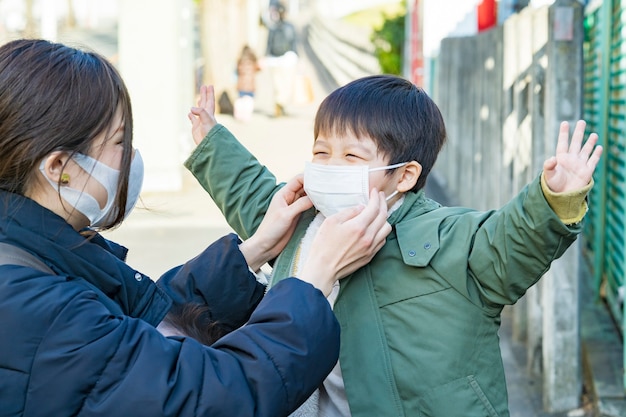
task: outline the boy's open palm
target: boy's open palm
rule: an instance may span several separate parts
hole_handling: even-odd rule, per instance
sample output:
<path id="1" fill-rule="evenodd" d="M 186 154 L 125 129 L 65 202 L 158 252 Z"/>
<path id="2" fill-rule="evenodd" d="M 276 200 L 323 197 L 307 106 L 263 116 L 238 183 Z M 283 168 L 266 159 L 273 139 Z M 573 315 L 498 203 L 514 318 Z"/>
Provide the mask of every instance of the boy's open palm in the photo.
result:
<path id="1" fill-rule="evenodd" d="M 196 107 L 191 107 L 188 117 L 192 124 L 192 136 L 195 143 L 197 145 L 201 142 L 208 133 L 217 123 L 215 116 L 215 103 L 214 90 L 213 86 L 208 86 L 202 85 L 200 91 L 200 97 Z"/>
<path id="2" fill-rule="evenodd" d="M 555 155 L 544 162 L 544 178 L 550 190 L 556 193 L 567 192 L 578 190 L 588 185 L 591 179 L 602 153 L 602 146 L 596 146 L 599 136 L 595 133 L 590 134 L 587 141 L 583 144 L 586 123 L 580 119 L 577 123 L 570 143 L 569 136 L 569 125 L 566 121 L 561 123 Z"/>

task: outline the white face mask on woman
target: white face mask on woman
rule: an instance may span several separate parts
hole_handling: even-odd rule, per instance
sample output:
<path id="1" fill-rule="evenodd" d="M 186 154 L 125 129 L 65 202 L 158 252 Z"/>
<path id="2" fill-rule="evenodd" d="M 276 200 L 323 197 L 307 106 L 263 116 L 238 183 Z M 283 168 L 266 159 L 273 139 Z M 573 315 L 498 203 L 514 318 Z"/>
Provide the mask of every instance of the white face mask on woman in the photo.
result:
<path id="1" fill-rule="evenodd" d="M 117 186 L 119 179 L 120 171 L 112 168 L 87 155 L 76 153 L 72 158 L 80 167 L 104 187 L 107 193 L 107 202 L 101 209 L 97 200 L 89 193 L 66 186 L 62 186 L 59 190 L 61 197 L 69 204 L 89 219 L 91 227 L 107 226 L 113 219 L 113 208 L 117 193 Z M 128 194 L 125 214 L 127 217 L 134 207 L 139 197 L 143 182 L 144 170 L 143 160 L 138 150 L 135 150 L 133 159 L 131 163 L 128 187 Z M 40 169 L 50 184 L 57 190 L 58 185 L 46 176 L 44 167 L 45 159 L 41 164 Z"/>
<path id="2" fill-rule="evenodd" d="M 306 162 L 304 173 L 304 189 L 316 208 L 326 217 L 330 216 L 344 209 L 368 204 L 369 198 L 369 173 L 375 171 L 386 170 L 400 167 L 406 165 L 406 162 L 382 167 L 370 168 L 366 165 L 325 165 Z M 387 201 L 397 194 L 395 190 L 391 195 L 386 198 Z"/>

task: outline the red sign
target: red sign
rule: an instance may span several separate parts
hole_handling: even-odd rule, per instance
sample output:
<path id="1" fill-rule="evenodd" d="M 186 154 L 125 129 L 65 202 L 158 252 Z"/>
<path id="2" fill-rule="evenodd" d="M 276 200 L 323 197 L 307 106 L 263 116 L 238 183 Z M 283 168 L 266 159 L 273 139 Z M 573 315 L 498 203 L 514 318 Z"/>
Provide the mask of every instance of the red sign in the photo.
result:
<path id="1" fill-rule="evenodd" d="M 477 22 L 478 32 L 481 32 L 490 28 L 496 25 L 497 21 L 496 3 L 495 0 L 482 0 L 477 7 Z"/>
<path id="2" fill-rule="evenodd" d="M 410 18 L 411 29 L 410 32 L 410 54 L 411 70 L 410 79 L 416 86 L 424 87 L 424 67 L 423 44 L 423 30 L 422 9 L 423 5 L 421 0 L 414 0 Z"/>

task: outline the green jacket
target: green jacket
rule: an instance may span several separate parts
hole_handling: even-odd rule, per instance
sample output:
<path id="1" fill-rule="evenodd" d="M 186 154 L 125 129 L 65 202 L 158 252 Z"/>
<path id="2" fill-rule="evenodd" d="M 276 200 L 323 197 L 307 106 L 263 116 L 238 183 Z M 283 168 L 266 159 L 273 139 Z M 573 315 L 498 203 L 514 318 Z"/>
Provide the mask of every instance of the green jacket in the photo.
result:
<path id="1" fill-rule="evenodd" d="M 401 207 L 389 217 L 393 229 L 384 246 L 370 263 L 342 281 L 334 309 L 342 329 L 340 361 L 348 400 L 353 417 L 408 416 L 462 417 L 509 416 L 507 394 L 498 334 L 503 305 L 515 303 L 548 269 L 552 261 L 560 256 L 576 239 L 580 226 L 565 226 L 545 201 L 538 178 L 501 209 L 483 212 L 465 208 L 443 207 L 420 192 L 407 194 Z M 281 187 L 268 169 L 262 165 L 222 126 L 218 125 L 211 131 L 185 163 L 221 209 L 230 225 L 244 239 L 249 237 L 259 225 L 274 193 Z M 292 239 L 274 264 L 272 284 L 288 276 L 297 247 L 315 213 L 313 208 L 302 215 Z"/>

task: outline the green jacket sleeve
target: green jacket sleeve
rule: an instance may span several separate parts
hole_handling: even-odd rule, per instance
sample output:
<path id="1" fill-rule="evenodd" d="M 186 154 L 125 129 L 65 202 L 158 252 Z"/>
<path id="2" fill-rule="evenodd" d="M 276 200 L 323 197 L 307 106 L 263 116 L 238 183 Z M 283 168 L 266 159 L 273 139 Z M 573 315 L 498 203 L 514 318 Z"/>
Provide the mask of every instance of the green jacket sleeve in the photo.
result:
<path id="1" fill-rule="evenodd" d="M 559 258 L 576 239 L 581 230 L 581 225 L 566 226 L 549 206 L 541 190 L 538 177 L 501 209 L 495 212 L 478 229 L 469 259 L 469 265 L 472 278 L 480 283 L 485 299 L 500 304 L 508 304 L 516 301 L 547 272 L 553 261 Z"/>
<path id="2" fill-rule="evenodd" d="M 581 225 L 565 225 L 549 206 L 541 190 L 538 177 L 501 209 L 485 212 L 467 212 L 463 214 L 446 218 L 440 225 L 440 239 L 448 243 L 441 243 L 442 247 L 457 249 L 460 253 L 438 253 L 433 266 L 440 270 L 455 268 L 455 265 L 464 265 L 460 257 L 466 256 L 467 274 L 449 272 L 442 272 L 445 276 L 454 277 L 451 284 L 475 302 L 484 306 L 494 308 L 494 314 L 499 313 L 501 306 L 514 303 L 547 272 L 553 261 L 561 256 L 576 239 L 581 230 Z M 470 241 L 465 245 L 460 242 L 469 237 Z M 458 262 L 449 262 L 456 257 Z"/>
<path id="3" fill-rule="evenodd" d="M 273 196 L 284 184 L 277 184 L 275 176 L 264 166 L 223 126 L 218 124 L 211 130 L 186 161 L 185 165 L 209 194 L 225 217 L 228 223 L 239 236 L 244 240 L 248 238 L 255 232 L 263 218 Z"/>

